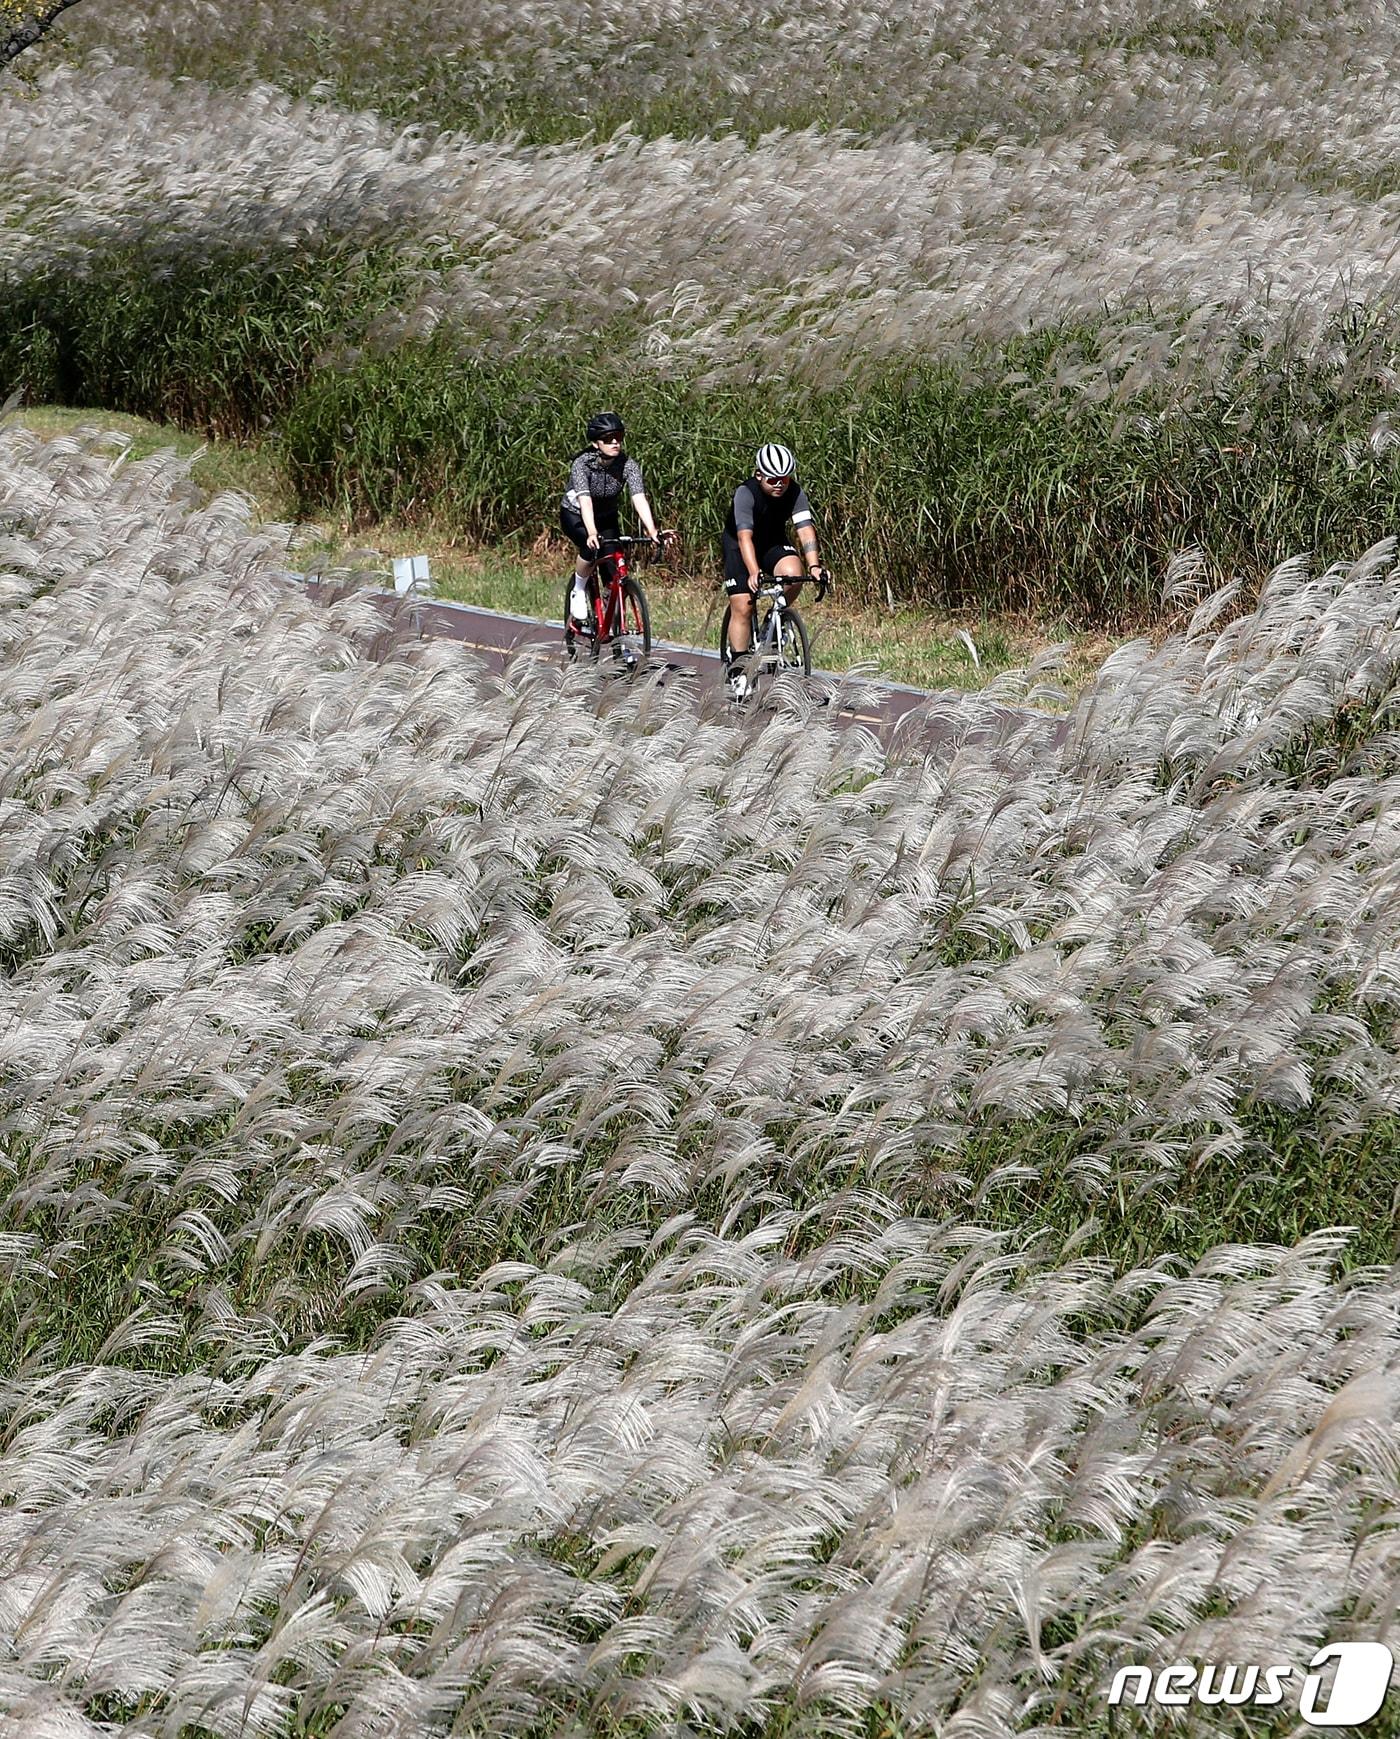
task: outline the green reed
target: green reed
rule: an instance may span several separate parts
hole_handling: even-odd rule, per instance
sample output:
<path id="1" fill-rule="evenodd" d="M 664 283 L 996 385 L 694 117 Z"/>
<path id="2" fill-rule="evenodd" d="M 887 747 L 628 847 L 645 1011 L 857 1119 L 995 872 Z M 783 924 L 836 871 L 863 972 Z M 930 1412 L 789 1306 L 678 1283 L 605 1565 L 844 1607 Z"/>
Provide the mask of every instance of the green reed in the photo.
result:
<path id="1" fill-rule="evenodd" d="M 22 381 L 32 398 L 138 413 L 213 434 L 278 440 L 305 514 L 337 512 L 354 525 L 397 517 L 482 542 L 532 541 L 555 517 L 562 482 L 588 412 L 604 403 L 622 408 L 657 507 L 712 564 L 730 493 L 765 438 L 789 441 L 820 517 L 826 553 L 851 596 L 1123 626 L 1152 620 L 1165 563 L 1189 544 L 1206 548 L 1217 573 L 1255 577 L 1300 548 L 1328 557 L 1371 544 L 1400 523 L 1400 448 L 1375 435 L 1390 405 L 1382 371 L 1371 364 L 1396 334 L 1390 308 L 1354 311 L 1336 321 L 1335 345 L 1295 355 L 1241 335 L 1206 375 L 1188 357 L 1129 392 L 1111 362 L 1117 317 L 956 352 L 888 358 L 836 388 L 771 374 L 743 388 L 709 386 L 681 371 L 649 376 L 632 352 L 629 326 L 615 319 L 578 346 L 502 341 L 456 328 L 394 343 L 372 338 L 375 319 L 414 283 L 415 262 L 394 250 L 329 247 L 308 255 L 155 258 L 138 247 L 95 257 L 85 276 L 54 272 L 8 283 L 0 311 L 0 383 Z"/>

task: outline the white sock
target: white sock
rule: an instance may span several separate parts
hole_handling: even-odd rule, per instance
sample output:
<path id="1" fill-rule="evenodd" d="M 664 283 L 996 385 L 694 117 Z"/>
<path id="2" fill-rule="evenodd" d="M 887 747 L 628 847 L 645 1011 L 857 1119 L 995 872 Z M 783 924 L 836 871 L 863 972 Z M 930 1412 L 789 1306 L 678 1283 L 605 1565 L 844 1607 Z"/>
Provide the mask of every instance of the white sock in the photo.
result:
<path id="1" fill-rule="evenodd" d="M 571 592 L 570 607 L 572 618 L 577 621 L 586 621 L 589 616 L 589 608 L 587 595 L 583 582 L 579 581 L 576 576 Z"/>

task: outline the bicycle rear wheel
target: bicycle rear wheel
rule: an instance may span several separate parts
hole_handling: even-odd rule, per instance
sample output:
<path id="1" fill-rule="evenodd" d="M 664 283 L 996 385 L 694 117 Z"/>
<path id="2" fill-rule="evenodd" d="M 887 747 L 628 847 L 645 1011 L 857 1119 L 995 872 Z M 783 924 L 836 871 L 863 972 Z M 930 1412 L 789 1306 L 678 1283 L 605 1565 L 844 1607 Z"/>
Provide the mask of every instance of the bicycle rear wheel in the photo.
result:
<path id="1" fill-rule="evenodd" d="M 726 604 L 719 629 L 718 646 L 722 667 L 727 668 L 731 659 L 731 654 L 729 642 L 729 631 L 731 619 L 731 608 Z"/>
<path id="2" fill-rule="evenodd" d="M 650 652 L 652 644 L 648 602 L 644 590 L 636 580 L 629 577 L 621 581 L 621 594 L 610 611 L 608 622 L 608 638 L 614 658 L 630 669 L 643 661 Z"/>

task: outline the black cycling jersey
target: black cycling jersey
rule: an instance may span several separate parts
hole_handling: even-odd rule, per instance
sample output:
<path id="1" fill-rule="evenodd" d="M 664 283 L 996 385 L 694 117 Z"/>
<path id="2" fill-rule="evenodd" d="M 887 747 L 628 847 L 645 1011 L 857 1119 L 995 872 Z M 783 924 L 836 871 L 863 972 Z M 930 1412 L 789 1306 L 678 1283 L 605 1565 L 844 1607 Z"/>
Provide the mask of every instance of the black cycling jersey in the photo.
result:
<path id="1" fill-rule="evenodd" d="M 576 455 L 571 465 L 568 488 L 560 505 L 578 512 L 580 495 L 587 495 L 597 502 L 607 503 L 616 515 L 617 501 L 624 489 L 630 495 L 645 494 L 641 469 L 637 462 L 627 454 L 620 452 L 613 458 L 605 458 L 596 448 L 590 448 Z"/>
<path id="2" fill-rule="evenodd" d="M 791 479 L 782 494 L 775 497 L 763 490 L 756 478 L 748 478 L 735 489 L 725 528 L 727 537 L 736 538 L 740 529 L 753 532 L 756 549 L 760 551 L 786 543 L 786 528 L 790 519 L 795 526 L 811 523 L 814 516 L 803 490 L 795 479 Z"/>

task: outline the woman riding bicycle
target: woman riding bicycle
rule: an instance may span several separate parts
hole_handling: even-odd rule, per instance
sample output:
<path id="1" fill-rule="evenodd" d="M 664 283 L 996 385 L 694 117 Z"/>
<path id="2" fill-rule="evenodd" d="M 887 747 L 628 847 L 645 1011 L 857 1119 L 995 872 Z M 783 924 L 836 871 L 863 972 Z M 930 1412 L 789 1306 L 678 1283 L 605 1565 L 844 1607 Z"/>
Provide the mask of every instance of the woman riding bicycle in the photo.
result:
<path id="1" fill-rule="evenodd" d="M 735 491 L 723 535 L 725 590 L 729 605 L 729 646 L 731 663 L 751 651 L 753 636 L 753 605 L 764 573 L 784 580 L 787 603 L 794 603 L 807 577 L 818 583 L 818 598 L 824 597 L 830 578 L 821 563 L 811 506 L 797 481 L 795 459 L 786 445 L 766 442 L 755 456 L 754 475 L 740 483 Z M 786 527 L 791 520 L 800 551 L 786 541 Z"/>
<path id="2" fill-rule="evenodd" d="M 568 486 L 561 505 L 560 525 L 578 550 L 569 605 L 571 618 L 580 625 L 592 620 L 587 588 L 594 577 L 599 548 L 604 539 L 619 537 L 619 502 L 625 488 L 646 534 L 657 542 L 674 538 L 674 531 L 657 529 L 646 495 L 640 465 L 623 450 L 624 423 L 614 411 L 604 411 L 591 416 L 585 428 L 589 445 L 572 460 Z"/>

